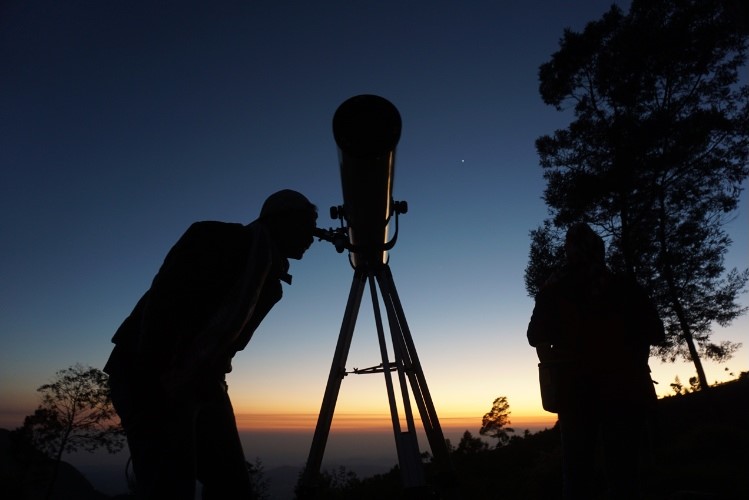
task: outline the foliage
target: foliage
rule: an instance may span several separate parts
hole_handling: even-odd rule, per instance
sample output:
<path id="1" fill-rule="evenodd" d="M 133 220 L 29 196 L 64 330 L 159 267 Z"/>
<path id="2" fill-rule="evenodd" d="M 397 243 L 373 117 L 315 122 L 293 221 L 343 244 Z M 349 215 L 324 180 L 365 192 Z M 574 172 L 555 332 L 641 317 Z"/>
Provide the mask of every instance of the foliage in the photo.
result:
<path id="1" fill-rule="evenodd" d="M 510 406 L 505 395 L 497 398 L 493 401 L 493 405 L 490 411 L 483 416 L 482 421 L 482 425 L 479 433 L 497 439 L 497 447 L 501 447 L 510 441 L 510 433 L 514 433 L 514 429 L 506 427 L 511 423 L 509 419 L 510 412 L 509 410 Z"/>
<path id="2" fill-rule="evenodd" d="M 558 234 L 575 222 L 584 221 L 596 228 L 609 242 L 608 262 L 613 269 L 633 275 L 651 292 L 666 326 L 668 339 L 656 352 L 664 360 L 691 359 L 696 366 L 701 385 L 707 387 L 699 356 L 721 361 L 729 359 L 739 345 L 728 342 L 717 344 L 710 341 L 712 324 L 727 325 L 746 311 L 735 302 L 749 280 L 749 271 L 724 270 L 723 258 L 731 242 L 722 228 L 736 209 L 743 182 L 749 174 L 749 86 L 739 84 L 738 70 L 745 67 L 749 35 L 720 0 L 634 0 L 626 16 L 616 5 L 580 32 L 565 30 L 558 51 L 539 69 L 540 92 L 544 102 L 563 111 L 571 107 L 575 117 L 568 127 L 537 139 L 536 144 L 547 185 L 543 195 L 552 218 L 532 234 L 531 261 L 526 269 L 526 289 L 533 296 L 559 254 Z"/>
<path id="3" fill-rule="evenodd" d="M 91 452 L 104 447 L 110 454 L 121 450 L 124 444 L 124 435 L 111 402 L 106 373 L 98 369 L 77 364 L 66 369 L 58 371 L 53 381 L 38 388 L 42 396 L 42 402 L 33 415 L 27 416 L 24 421 L 23 430 L 38 449 L 45 452 L 49 457 L 59 461 L 63 453 L 75 452 L 81 449 Z"/>
<path id="4" fill-rule="evenodd" d="M 449 439 L 446 439 L 447 447 L 452 454 L 459 455 L 470 455 L 488 450 L 488 444 L 478 437 L 474 437 L 468 430 L 465 430 L 458 444 L 457 448 L 453 446 Z"/>
<path id="5" fill-rule="evenodd" d="M 546 220 L 542 226 L 530 232 L 531 242 L 528 265 L 524 277 L 526 289 L 530 297 L 534 298 L 545 282 L 552 274 L 557 269 L 564 265 L 565 257 L 563 244 L 564 238 L 561 230 L 552 225 L 551 221 Z"/>
<path id="6" fill-rule="evenodd" d="M 246 461 L 246 464 L 250 479 L 252 490 L 252 498 L 259 500 L 267 500 L 270 498 L 269 489 L 270 485 L 269 480 L 265 475 L 265 470 L 262 461 L 257 457 L 254 463 Z"/>
<path id="7" fill-rule="evenodd" d="M 309 486 L 302 483 L 304 476 L 304 470 L 300 474 L 298 480 L 295 486 L 295 498 L 309 498 L 344 499 L 356 497 L 355 492 L 360 486 L 360 481 L 356 473 L 343 466 L 331 470 L 327 469 L 320 471 L 316 483 L 312 489 L 308 490 Z"/>
<path id="8" fill-rule="evenodd" d="M 59 472 L 63 454 L 82 450 L 92 452 L 102 447 L 110 453 L 118 452 L 124 445 L 124 433 L 111 402 L 107 375 L 100 370 L 77 364 L 66 369 L 57 371 L 52 383 L 42 385 L 38 389 L 42 397 L 41 403 L 34 413 L 26 417 L 22 427 L 16 430 L 18 440 L 46 455 L 53 463 L 51 478 L 47 484 L 47 499 L 52 496 Z"/>
<path id="9" fill-rule="evenodd" d="M 340 465 L 339 467 L 331 471 L 326 469 L 322 471 L 323 482 L 331 489 L 337 489 L 345 491 L 351 490 L 357 486 L 359 482 L 358 476 L 352 471 Z"/>
<path id="10" fill-rule="evenodd" d="M 671 389 L 674 391 L 675 395 L 682 395 L 699 391 L 700 387 L 698 378 L 693 376 L 689 378 L 689 387 L 685 387 L 682 383 L 680 379 L 677 374 L 674 380 L 670 385 Z"/>

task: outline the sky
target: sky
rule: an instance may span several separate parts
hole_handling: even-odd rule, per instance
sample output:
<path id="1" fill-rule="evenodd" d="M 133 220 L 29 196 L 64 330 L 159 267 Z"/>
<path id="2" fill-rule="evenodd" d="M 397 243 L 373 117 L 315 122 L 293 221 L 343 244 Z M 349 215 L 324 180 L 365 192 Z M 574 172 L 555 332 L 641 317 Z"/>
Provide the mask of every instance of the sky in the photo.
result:
<path id="1" fill-rule="evenodd" d="M 179 2 L 10 0 L 0 8 L 0 427 L 13 428 L 40 403 L 36 388 L 52 379 L 56 371 L 78 363 L 102 368 L 112 347 L 109 339 L 150 283 L 168 250 L 194 220 L 253 221 L 267 195 L 285 187 L 301 191 L 320 208 L 319 227 L 334 227 L 327 208 L 343 203 L 331 120 L 337 107 L 352 95 L 378 94 L 397 106 L 404 122 L 395 165 L 394 199 L 408 201 L 409 212 L 401 217 L 399 240 L 390 254 L 390 266 L 440 420 L 477 432 L 495 397 L 507 396 L 516 428 L 530 421 L 554 421 L 540 406 L 535 353 L 524 336 L 534 303 L 524 289 L 523 274 L 528 258 L 529 234 L 548 214 L 541 197 L 544 183 L 533 140 L 567 125 L 571 116 L 544 105 L 538 94 L 537 69 L 556 51 L 564 27 L 578 30 L 607 11 L 611 1 L 325 1 Z M 252 429 L 311 429 L 319 411 L 353 274 L 346 255 L 319 241 L 291 269 L 294 279 L 244 352 L 239 352 L 227 381 L 241 427 Z M 339 429 L 378 426 L 388 409 L 383 375 L 348 376 L 343 381 L 334 424 Z M 365 294 L 346 366 L 363 368 L 380 364 L 371 302 Z M 734 220 L 727 227 L 733 241 L 725 267 L 747 268 L 749 208 L 745 192 Z M 653 358 L 651 364 L 659 395 L 668 394 L 675 376 L 686 382 L 695 372 L 690 363 L 662 364 Z M 749 368 L 746 345 L 725 365 L 705 364 L 709 381 L 725 380 Z M 746 343 L 749 322 L 745 315 L 727 329 L 716 328 L 715 339 Z"/>

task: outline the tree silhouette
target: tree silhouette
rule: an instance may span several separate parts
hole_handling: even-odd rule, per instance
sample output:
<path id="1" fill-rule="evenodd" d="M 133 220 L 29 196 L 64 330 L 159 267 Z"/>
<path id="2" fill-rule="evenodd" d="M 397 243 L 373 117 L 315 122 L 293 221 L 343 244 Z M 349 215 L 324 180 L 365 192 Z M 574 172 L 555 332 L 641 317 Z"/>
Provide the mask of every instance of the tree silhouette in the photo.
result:
<path id="1" fill-rule="evenodd" d="M 509 410 L 510 406 L 505 396 L 501 396 L 494 400 L 491 410 L 482 417 L 482 426 L 479 433 L 497 439 L 497 449 L 510 441 L 510 433 L 514 433 L 514 429 L 506 426 L 510 424 L 509 416 L 511 412 Z"/>
<path id="2" fill-rule="evenodd" d="M 37 449 L 43 452 L 54 461 L 53 475 L 48 490 L 48 496 L 52 492 L 63 454 L 76 451 L 80 449 L 91 452 L 104 447 L 110 454 L 121 450 L 124 444 L 124 433 L 111 402 L 106 373 L 98 369 L 77 364 L 66 369 L 59 370 L 51 383 L 40 386 L 37 390 L 42 394 L 42 402 L 33 415 L 26 416 L 21 431 Z"/>
<path id="3" fill-rule="evenodd" d="M 255 462 L 253 463 L 246 461 L 246 465 L 250 479 L 252 491 L 252 498 L 255 500 L 269 500 L 269 490 L 270 486 L 269 481 L 265 474 L 265 468 L 260 458 L 256 458 Z"/>
<path id="4" fill-rule="evenodd" d="M 728 342 L 717 344 L 710 341 L 712 324 L 727 325 L 746 311 L 735 302 L 749 280 L 749 270 L 724 272 L 723 258 L 731 241 L 722 230 L 738 203 L 742 183 L 749 174 L 749 86 L 738 85 L 738 70 L 745 66 L 749 34 L 720 0 L 633 0 L 628 15 L 614 5 L 599 21 L 590 22 L 581 33 L 565 30 L 559 49 L 539 70 L 540 92 L 544 102 L 561 110 L 571 105 L 575 118 L 568 127 L 537 139 L 536 144 L 547 185 L 543 195 L 553 219 L 533 233 L 531 262 L 526 270 L 526 286 L 532 295 L 550 262 L 558 256 L 554 243 L 560 231 L 581 220 L 595 226 L 609 242 L 609 266 L 636 277 L 651 293 L 666 326 L 667 340 L 657 351 L 662 360 L 690 359 L 695 365 L 702 389 L 709 387 L 700 358 L 728 360 L 739 345 Z"/>
<path id="5" fill-rule="evenodd" d="M 529 297 L 534 298 L 544 283 L 552 274 L 555 270 L 561 268 L 565 262 L 565 256 L 563 244 L 564 236 L 559 228 L 554 227 L 550 220 L 545 220 L 543 226 L 530 232 L 531 242 L 529 256 L 529 262 L 525 270 L 524 281 Z"/>
<path id="6" fill-rule="evenodd" d="M 445 439 L 450 451 L 456 455 L 463 456 L 473 455 L 488 450 L 488 444 L 478 437 L 474 437 L 468 430 L 465 430 L 459 442 L 457 447 L 455 447 L 451 444 L 449 439 Z"/>

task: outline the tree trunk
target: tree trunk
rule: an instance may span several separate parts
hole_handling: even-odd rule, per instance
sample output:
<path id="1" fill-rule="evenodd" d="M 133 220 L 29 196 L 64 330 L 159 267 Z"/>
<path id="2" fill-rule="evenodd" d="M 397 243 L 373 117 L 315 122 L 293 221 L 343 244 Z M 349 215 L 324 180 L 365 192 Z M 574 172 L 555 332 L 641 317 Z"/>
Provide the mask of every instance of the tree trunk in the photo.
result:
<path id="1" fill-rule="evenodd" d="M 52 476 L 50 480 L 45 498 L 46 500 L 50 500 L 54 491 L 54 487 L 58 476 L 62 455 L 67 441 L 72 430 L 72 418 L 69 424 L 62 439 L 54 461 L 53 466 Z"/>
<path id="2" fill-rule="evenodd" d="M 701 391 L 709 391 L 709 387 L 705 372 L 698 353 L 684 309 L 677 292 L 666 235 L 665 226 L 665 201 L 662 194 L 659 197 L 659 216 L 658 237 L 660 248 L 662 272 L 666 282 L 670 302 L 679 322 L 679 326 L 682 332 L 682 337 L 687 344 L 691 359 L 695 366 Z"/>
<path id="3" fill-rule="evenodd" d="M 631 243 L 631 227 L 628 206 L 628 196 L 625 188 L 624 183 L 620 183 L 620 188 L 618 194 L 620 224 L 621 230 L 620 239 L 621 237 L 620 245 L 622 250 L 623 262 L 625 271 L 628 276 L 635 277 L 635 268 L 633 255 L 633 251 Z"/>

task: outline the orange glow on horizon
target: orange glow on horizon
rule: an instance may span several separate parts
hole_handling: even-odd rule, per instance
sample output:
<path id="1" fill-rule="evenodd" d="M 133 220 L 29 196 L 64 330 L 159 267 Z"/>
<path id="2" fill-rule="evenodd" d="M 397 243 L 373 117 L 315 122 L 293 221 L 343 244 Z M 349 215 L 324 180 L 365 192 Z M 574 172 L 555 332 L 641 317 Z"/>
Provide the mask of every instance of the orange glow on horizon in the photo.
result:
<path id="1" fill-rule="evenodd" d="M 248 431 L 281 432 L 313 432 L 317 423 L 318 414 L 309 413 L 287 414 L 263 413 L 243 413 L 235 415 L 239 430 Z M 343 413 L 334 415 L 330 431 L 341 432 L 369 432 L 392 431 L 391 416 L 387 413 Z M 525 428 L 535 429 L 552 428 L 558 418 L 553 413 L 544 415 L 524 415 L 514 417 L 510 415 L 510 427 L 514 429 L 519 433 Z M 476 435 L 481 426 L 481 417 L 451 416 L 449 417 L 440 417 L 440 424 L 445 432 L 467 430 Z M 419 416 L 414 416 L 417 429 L 421 429 L 421 422 Z M 405 421 L 401 418 L 400 426 L 405 430 Z"/>

